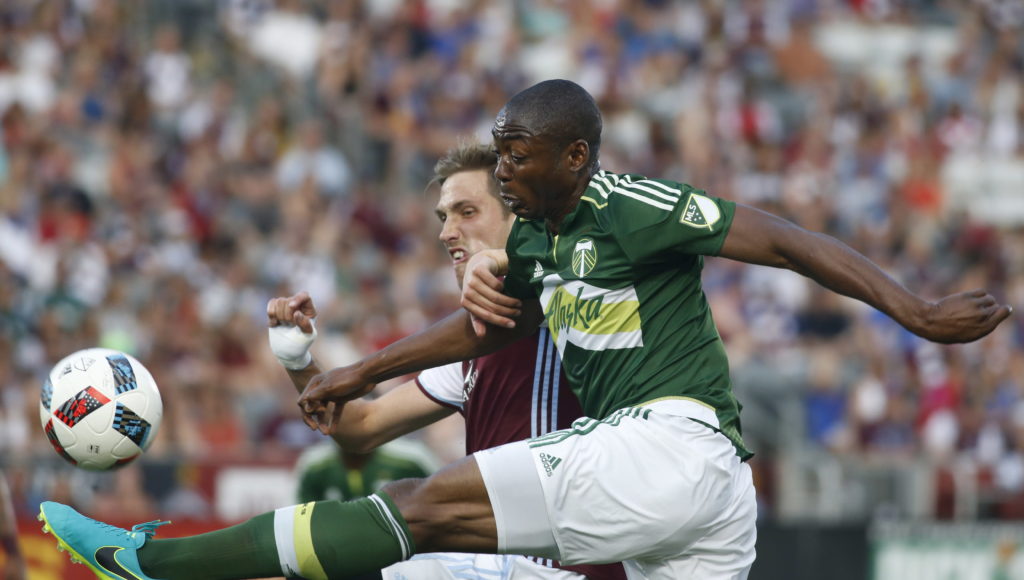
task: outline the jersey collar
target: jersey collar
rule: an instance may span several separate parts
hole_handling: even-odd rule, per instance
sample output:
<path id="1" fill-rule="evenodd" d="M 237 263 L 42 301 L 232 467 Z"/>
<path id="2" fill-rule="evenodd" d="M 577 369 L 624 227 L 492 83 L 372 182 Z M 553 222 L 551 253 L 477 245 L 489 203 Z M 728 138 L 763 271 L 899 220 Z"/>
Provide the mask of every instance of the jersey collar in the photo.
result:
<path id="1" fill-rule="evenodd" d="M 584 209 L 584 206 L 589 206 L 595 203 L 603 203 L 606 201 L 593 184 L 594 180 L 599 177 L 603 177 L 610 174 L 610 173 L 602 169 L 595 173 L 591 178 L 582 196 L 590 199 L 582 199 L 578 200 L 576 205 L 565 217 L 561 223 L 560 232 L 564 232 L 573 224 Z"/>

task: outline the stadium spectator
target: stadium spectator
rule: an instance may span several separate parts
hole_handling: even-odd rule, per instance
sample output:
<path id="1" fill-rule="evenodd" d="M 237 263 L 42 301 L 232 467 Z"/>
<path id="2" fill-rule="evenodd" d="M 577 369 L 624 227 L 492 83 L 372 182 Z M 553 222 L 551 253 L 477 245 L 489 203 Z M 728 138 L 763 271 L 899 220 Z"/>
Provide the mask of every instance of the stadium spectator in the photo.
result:
<path id="1" fill-rule="evenodd" d="M 27 579 L 25 559 L 20 546 L 14 507 L 7 482 L 2 471 L 0 471 L 0 548 L 3 552 L 4 564 L 1 570 L 3 580 L 23 580 Z"/>
<path id="2" fill-rule="evenodd" d="M 334 197 L 342 197 L 348 194 L 351 187 L 352 171 L 342 153 L 324 143 L 323 129 L 319 120 L 311 119 L 304 122 L 299 129 L 296 141 L 283 155 L 278 162 L 276 174 L 279 187 L 287 194 L 295 191 L 310 180 L 319 194 Z"/>

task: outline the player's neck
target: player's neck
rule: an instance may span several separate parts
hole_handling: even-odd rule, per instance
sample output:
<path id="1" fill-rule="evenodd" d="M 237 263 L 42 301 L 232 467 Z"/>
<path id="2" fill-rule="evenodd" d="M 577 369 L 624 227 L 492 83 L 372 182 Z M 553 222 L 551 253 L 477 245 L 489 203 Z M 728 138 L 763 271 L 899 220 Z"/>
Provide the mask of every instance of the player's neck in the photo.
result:
<path id="1" fill-rule="evenodd" d="M 589 174 L 586 179 L 581 180 L 577 185 L 572 194 L 570 194 L 563 205 L 553 215 L 545 220 L 549 232 L 555 235 L 559 235 L 565 219 L 568 216 L 575 210 L 588 186 L 590 179 Z"/>

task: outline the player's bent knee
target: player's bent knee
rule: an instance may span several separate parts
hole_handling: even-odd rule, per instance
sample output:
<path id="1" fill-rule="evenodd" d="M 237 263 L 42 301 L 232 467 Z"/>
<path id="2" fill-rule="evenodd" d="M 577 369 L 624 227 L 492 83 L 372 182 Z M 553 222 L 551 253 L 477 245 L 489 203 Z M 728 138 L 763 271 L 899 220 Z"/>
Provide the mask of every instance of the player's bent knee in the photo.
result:
<path id="1" fill-rule="evenodd" d="M 410 501 L 413 496 L 417 493 L 417 489 L 426 481 L 426 478 L 408 478 L 391 481 L 382 486 L 381 490 L 389 495 L 404 515 L 405 511 L 403 506 Z"/>
<path id="2" fill-rule="evenodd" d="M 493 551 L 496 544 L 496 535 L 493 517 L 487 492 L 474 461 L 467 457 L 425 479 L 408 479 L 395 481 L 383 486 L 382 491 L 390 496 L 406 521 L 415 541 L 417 552 L 438 551 Z"/>

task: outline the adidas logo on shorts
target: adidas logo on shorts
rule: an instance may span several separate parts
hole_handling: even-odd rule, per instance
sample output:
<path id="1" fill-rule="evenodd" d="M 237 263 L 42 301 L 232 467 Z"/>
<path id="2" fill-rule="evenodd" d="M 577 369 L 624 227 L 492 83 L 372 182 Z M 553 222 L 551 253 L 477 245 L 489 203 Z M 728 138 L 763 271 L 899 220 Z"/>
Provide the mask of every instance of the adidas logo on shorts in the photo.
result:
<path id="1" fill-rule="evenodd" d="M 541 453 L 539 457 L 546 473 L 548 477 L 551 477 L 555 468 L 562 462 L 562 459 L 553 456 L 546 453 Z"/>

